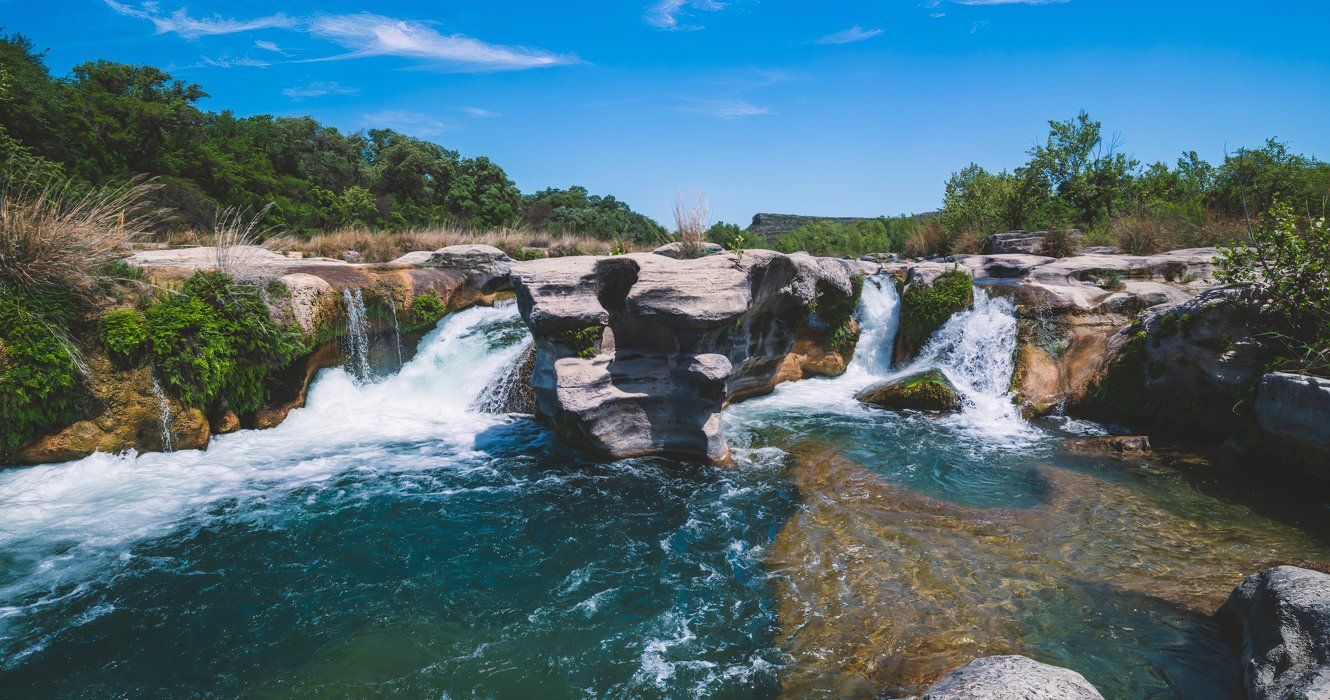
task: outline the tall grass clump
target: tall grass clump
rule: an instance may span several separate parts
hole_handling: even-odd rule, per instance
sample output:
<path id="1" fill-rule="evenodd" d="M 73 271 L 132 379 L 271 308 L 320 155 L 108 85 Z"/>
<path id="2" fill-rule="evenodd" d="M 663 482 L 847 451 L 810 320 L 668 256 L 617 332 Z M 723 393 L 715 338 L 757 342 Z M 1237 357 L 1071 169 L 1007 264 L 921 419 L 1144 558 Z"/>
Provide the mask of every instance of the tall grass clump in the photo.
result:
<path id="1" fill-rule="evenodd" d="M 678 192 L 673 210 L 678 240 L 682 245 L 681 256 L 687 258 L 701 256 L 709 227 L 710 211 L 710 201 L 695 187 L 691 192 Z"/>
<path id="2" fill-rule="evenodd" d="M 121 258 L 128 243 L 140 236 L 151 216 L 143 205 L 151 187 L 143 181 L 83 190 L 68 182 L 38 186 L 12 181 L 0 187 L 0 283 L 12 289 L 32 292 L 71 292 L 81 295 L 90 293 L 102 270 Z"/>

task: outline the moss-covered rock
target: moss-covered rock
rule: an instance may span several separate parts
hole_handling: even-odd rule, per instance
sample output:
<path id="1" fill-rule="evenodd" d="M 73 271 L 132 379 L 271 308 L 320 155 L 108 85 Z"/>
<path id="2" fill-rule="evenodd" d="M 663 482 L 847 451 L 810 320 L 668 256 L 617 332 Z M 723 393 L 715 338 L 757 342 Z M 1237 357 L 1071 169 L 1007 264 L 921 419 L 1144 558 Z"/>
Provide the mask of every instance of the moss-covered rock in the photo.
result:
<path id="1" fill-rule="evenodd" d="M 859 392 L 855 398 L 862 402 L 890 409 L 904 409 L 926 411 L 956 411 L 962 408 L 963 400 L 959 391 L 941 371 L 932 369 L 875 384 Z"/>
<path id="2" fill-rule="evenodd" d="M 954 314 L 969 308 L 973 303 L 973 280 L 967 272 L 958 268 L 943 273 L 930 283 L 922 279 L 916 279 L 907 285 L 901 297 L 900 323 L 893 353 L 893 361 L 898 365 L 913 359 L 928 340 Z"/>

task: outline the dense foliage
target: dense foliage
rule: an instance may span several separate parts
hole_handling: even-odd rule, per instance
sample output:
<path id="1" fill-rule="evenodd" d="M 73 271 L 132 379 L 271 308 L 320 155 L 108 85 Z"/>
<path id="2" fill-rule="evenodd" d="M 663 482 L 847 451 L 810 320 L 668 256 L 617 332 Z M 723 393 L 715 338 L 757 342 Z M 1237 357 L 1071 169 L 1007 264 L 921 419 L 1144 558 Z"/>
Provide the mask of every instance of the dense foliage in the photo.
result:
<path id="1" fill-rule="evenodd" d="M 973 280 L 964 270 L 952 269 L 942 274 L 930 284 L 915 282 L 907 285 L 900 299 L 900 322 L 897 335 L 897 344 L 912 352 L 916 351 L 955 313 L 970 307 L 973 302 Z"/>
<path id="2" fill-rule="evenodd" d="M 525 224 L 554 232 L 590 235 L 603 240 L 645 243 L 665 242 L 667 234 L 664 228 L 649 218 L 635 212 L 625 203 L 610 196 L 590 195 L 585 187 L 574 186 L 564 190 L 550 188 L 525 196 Z"/>
<path id="3" fill-rule="evenodd" d="M 269 377 L 296 357 L 304 349 L 296 328 L 277 324 L 270 317 L 257 288 L 237 284 L 220 272 L 198 272 L 187 281 L 179 294 L 168 295 L 145 311 L 152 362 L 164 384 L 187 405 L 203 407 L 224 399 L 235 412 L 243 414 L 259 408 L 266 397 L 266 384 Z"/>
<path id="4" fill-rule="evenodd" d="M 467 158 L 431 142 L 383 129 L 347 134 L 307 117 L 237 116 L 230 111 L 204 112 L 196 104 L 207 95 L 200 86 L 177 80 L 160 69 L 99 60 L 80 64 L 65 78 L 54 78 L 29 39 L 17 34 L 0 37 L 0 163 L 27 178 L 33 173 L 66 174 L 86 183 L 100 184 L 146 174 L 158 178 L 157 203 L 175 212 L 174 226 L 203 229 L 211 224 L 219 207 L 238 207 L 258 211 L 269 204 L 267 223 L 301 233 L 347 226 L 399 229 L 457 223 L 480 228 L 515 225 L 526 219 L 563 230 L 575 230 L 606 238 L 647 239 L 660 227 L 611 197 L 588 196 L 585 189 L 549 190 L 524 198 L 504 171 L 486 157 Z"/>
<path id="5" fill-rule="evenodd" d="M 26 439 L 46 429 L 78 420 L 85 414 L 88 404 L 86 392 L 82 391 L 79 360 L 66 329 L 74 320 L 74 302 L 68 295 L 46 294 L 36 297 L 15 288 L 0 284 L 0 417 L 0 456 L 11 453 Z"/>
<path id="6" fill-rule="evenodd" d="M 1224 223 L 1245 220 L 1251 212 L 1266 211 L 1279 196 L 1301 212 L 1323 212 L 1330 192 L 1330 164 L 1291 152 L 1286 145 L 1272 138 L 1259 148 L 1237 150 L 1218 165 L 1209 164 L 1193 151 L 1184 153 L 1173 166 L 1160 162 L 1146 165 L 1120 150 L 1120 141 L 1103 136 L 1101 123 L 1083 113 L 1067 121 L 1051 121 L 1046 141 L 1028 150 L 1029 160 L 1013 171 L 993 173 L 974 163 L 953 174 L 946 185 L 941 218 L 946 235 L 942 245 L 947 251 L 974 247 L 975 242 L 992 233 L 1016 229 L 1037 230 L 1074 226 L 1107 242 L 1120 242 L 1131 252 L 1149 252 L 1163 246 L 1213 244 L 1239 230 Z"/>
<path id="7" fill-rule="evenodd" d="M 1259 282 L 1268 288 L 1271 307 L 1288 323 L 1289 333 L 1276 334 L 1288 353 L 1307 369 L 1322 372 L 1330 371 L 1330 231 L 1324 218 L 1309 219 L 1299 215 L 1287 201 L 1279 198 L 1269 212 L 1235 245 L 1225 249 L 1219 263 L 1218 278 L 1226 282 Z"/>
<path id="8" fill-rule="evenodd" d="M 131 362 L 139 357 L 148 340 L 148 323 L 143 313 L 134 309 L 118 309 L 106 313 L 99 321 L 99 339 L 110 357 L 123 362 Z"/>

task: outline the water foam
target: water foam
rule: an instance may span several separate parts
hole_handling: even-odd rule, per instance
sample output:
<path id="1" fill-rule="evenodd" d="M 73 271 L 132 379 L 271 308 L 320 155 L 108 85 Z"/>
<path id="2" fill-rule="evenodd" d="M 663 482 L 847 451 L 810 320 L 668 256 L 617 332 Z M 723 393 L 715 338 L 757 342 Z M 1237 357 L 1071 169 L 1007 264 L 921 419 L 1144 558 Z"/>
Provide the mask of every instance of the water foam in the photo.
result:
<path id="1" fill-rule="evenodd" d="M 282 493 L 327 480 L 396 446 L 425 441 L 454 445 L 459 459 L 474 453 L 475 437 L 505 418 L 472 412 L 468 407 L 493 374 L 509 364 L 521 346 L 492 348 L 489 332 L 517 322 L 514 304 L 491 308 L 477 307 L 453 314 L 422 341 L 420 352 L 397 375 L 366 385 L 340 367 L 323 371 L 310 389 L 306 407 L 292 411 L 285 422 L 270 430 L 249 430 L 216 437 L 206 451 L 114 455 L 99 453 L 74 462 L 8 469 L 0 473 L 0 548 L 13 562 L 0 586 L 0 606 L 25 592 L 83 583 L 92 568 L 129 555 L 132 543 L 162 534 L 220 501 Z"/>

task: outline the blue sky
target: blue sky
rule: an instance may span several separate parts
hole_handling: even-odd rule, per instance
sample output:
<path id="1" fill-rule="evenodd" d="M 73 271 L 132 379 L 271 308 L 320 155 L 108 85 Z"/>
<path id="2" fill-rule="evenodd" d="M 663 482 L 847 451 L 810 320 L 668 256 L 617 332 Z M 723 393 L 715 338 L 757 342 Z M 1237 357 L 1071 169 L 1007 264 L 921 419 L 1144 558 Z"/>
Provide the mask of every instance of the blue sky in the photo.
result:
<path id="1" fill-rule="evenodd" d="M 1016 166 L 1046 130 L 1045 121 L 1087 110 L 1142 160 L 1173 159 L 1187 148 L 1215 161 L 1226 151 L 1277 135 L 1305 154 L 1330 155 L 1329 2 L 1110 0 L 888 0 L 825 2 L 766 0 L 477 0 L 470 2 L 255 2 L 98 0 L 0 1 L 0 26 L 32 37 L 59 76 L 81 61 L 98 58 L 156 65 L 207 89 L 205 107 L 249 114 L 309 115 L 347 130 L 386 125 L 501 164 L 524 191 L 575 184 L 618 196 L 664 223 L 677 190 L 698 187 L 711 198 L 714 218 L 745 223 L 758 210 L 842 216 L 926 211 L 939 205 L 946 176 L 972 160 L 993 169 Z"/>

